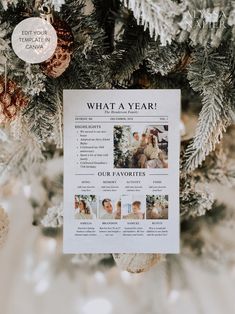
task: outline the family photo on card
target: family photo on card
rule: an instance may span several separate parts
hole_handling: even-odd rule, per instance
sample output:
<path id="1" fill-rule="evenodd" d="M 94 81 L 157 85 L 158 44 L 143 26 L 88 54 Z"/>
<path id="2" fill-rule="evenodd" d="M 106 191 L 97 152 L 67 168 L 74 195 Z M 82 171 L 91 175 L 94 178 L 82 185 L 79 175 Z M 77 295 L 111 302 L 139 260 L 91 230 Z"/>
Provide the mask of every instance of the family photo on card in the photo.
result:
<path id="1" fill-rule="evenodd" d="M 156 125 L 152 126 L 150 125 L 146 126 L 114 125 L 114 168 L 168 168 L 168 125 Z"/>

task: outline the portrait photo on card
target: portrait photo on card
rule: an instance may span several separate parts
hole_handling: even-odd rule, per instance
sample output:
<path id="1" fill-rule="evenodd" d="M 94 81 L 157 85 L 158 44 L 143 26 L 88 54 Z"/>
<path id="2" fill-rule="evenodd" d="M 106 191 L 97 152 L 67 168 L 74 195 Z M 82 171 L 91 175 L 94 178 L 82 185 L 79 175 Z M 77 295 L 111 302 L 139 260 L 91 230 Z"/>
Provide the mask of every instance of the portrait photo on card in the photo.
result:
<path id="1" fill-rule="evenodd" d="M 114 168 L 168 168 L 168 125 L 146 125 L 141 124 L 137 125 L 115 125 L 113 130 L 114 136 Z"/>
<path id="2" fill-rule="evenodd" d="M 99 197 L 99 219 L 121 219 L 121 198 L 117 196 L 118 197 L 112 197 L 104 195 Z"/>
<path id="3" fill-rule="evenodd" d="M 146 198 L 146 207 L 147 209 L 146 214 L 146 218 L 149 219 L 168 219 L 168 195 L 147 195 Z"/>
<path id="4" fill-rule="evenodd" d="M 144 195 L 123 195 L 122 198 L 122 219 L 145 219 L 146 205 L 146 196 Z"/>
<path id="5" fill-rule="evenodd" d="M 97 217 L 97 199 L 95 195 L 75 195 L 74 200 L 74 207 L 75 211 L 74 215 L 75 219 L 96 219 Z"/>

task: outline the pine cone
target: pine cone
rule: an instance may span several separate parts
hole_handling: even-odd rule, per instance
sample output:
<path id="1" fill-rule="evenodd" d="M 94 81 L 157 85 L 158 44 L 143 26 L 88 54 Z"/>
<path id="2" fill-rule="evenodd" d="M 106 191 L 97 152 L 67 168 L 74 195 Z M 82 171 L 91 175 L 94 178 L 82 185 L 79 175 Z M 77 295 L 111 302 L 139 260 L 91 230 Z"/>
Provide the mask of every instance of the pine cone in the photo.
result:
<path id="1" fill-rule="evenodd" d="M 6 85 L 3 78 L 4 77 L 0 77 L 0 124 L 4 124 L 14 120 L 17 114 L 21 109 L 27 105 L 28 101 L 28 100 L 22 91 L 13 80 L 7 80 Z"/>
<path id="2" fill-rule="evenodd" d="M 4 210 L 4 209 L 0 207 L 0 247 L 2 247 L 6 240 L 9 228 L 9 219 L 7 214 Z"/>
<path id="3" fill-rule="evenodd" d="M 74 43 L 74 39 L 71 28 L 70 27 L 66 22 L 59 20 L 55 20 L 55 22 L 51 25 L 53 25 L 57 33 L 58 41 L 56 50 L 52 57 L 41 64 L 41 67 L 44 73 L 48 76 L 52 78 L 56 78 L 63 74 L 66 69 L 67 69 L 69 65 L 71 60 L 71 56 L 73 49 Z"/>

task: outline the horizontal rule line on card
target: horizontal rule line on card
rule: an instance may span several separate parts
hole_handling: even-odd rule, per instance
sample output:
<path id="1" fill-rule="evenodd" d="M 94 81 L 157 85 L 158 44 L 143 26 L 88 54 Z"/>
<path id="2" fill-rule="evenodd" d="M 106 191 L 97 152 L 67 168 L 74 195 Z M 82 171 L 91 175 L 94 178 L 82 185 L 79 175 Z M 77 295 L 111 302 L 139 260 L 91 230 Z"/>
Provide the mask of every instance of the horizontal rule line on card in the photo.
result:
<path id="1" fill-rule="evenodd" d="M 152 121 L 127 121 L 121 120 L 123 121 L 76 121 L 76 123 L 83 123 L 87 124 L 87 122 L 92 123 L 110 123 L 114 124 L 118 122 L 127 123 L 145 123 L 143 124 L 150 123 L 154 123 L 154 126 L 161 125 L 162 125 L 163 122 L 164 122 L 164 123 L 168 121 L 159 121 L 161 122 Z M 158 124 L 157 124 L 155 123 L 158 123 Z M 162 123 L 160 124 L 159 123 Z"/>
<path id="2" fill-rule="evenodd" d="M 98 116 L 98 115 L 95 117 L 107 117 L 105 118 L 113 117 L 122 118 L 126 118 L 126 116 L 106 116 L 108 115 L 104 116 Z M 78 115 L 80 116 L 75 115 L 75 117 L 80 117 L 82 118 L 86 117 L 90 117 L 94 118 L 94 116 L 90 115 L 92 116 L 86 116 Z M 139 115 L 134 117 L 142 117 L 146 118 L 148 117 L 152 117 L 152 115 L 146 116 L 141 116 Z M 153 116 L 156 117 L 164 117 L 168 118 L 168 116 L 163 116 L 159 115 L 157 116 Z M 133 116 L 134 115 L 130 116 L 133 117 Z"/>
<path id="3" fill-rule="evenodd" d="M 90 175 L 96 175 L 94 174 L 74 174 L 77 175 L 85 175 L 83 176 Z"/>
<path id="4" fill-rule="evenodd" d="M 167 175 L 169 174 L 158 173 L 156 174 L 148 174 L 151 175 Z"/>

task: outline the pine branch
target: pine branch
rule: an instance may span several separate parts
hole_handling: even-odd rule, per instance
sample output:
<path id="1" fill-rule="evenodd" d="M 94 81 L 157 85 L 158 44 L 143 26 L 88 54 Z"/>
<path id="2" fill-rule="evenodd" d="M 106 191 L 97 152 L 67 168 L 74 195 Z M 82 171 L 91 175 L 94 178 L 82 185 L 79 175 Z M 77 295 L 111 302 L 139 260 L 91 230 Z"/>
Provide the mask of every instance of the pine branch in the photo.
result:
<path id="1" fill-rule="evenodd" d="M 193 55 L 194 62 L 191 65 L 189 69 L 188 77 L 191 87 L 201 95 L 203 107 L 199 115 L 198 125 L 194 139 L 187 149 L 185 155 L 184 169 L 188 172 L 192 171 L 199 166 L 209 153 L 215 149 L 217 143 L 219 143 L 223 135 L 223 133 L 231 122 L 232 99 L 231 98 L 232 82 L 230 72 L 228 57 L 226 54 L 222 54 L 218 52 L 204 50 L 200 50 Z"/>
<path id="2" fill-rule="evenodd" d="M 189 219 L 190 217 L 194 218 L 205 215 L 207 211 L 210 211 L 214 202 L 214 197 L 212 192 L 208 189 L 208 184 L 203 177 L 193 173 L 186 176 L 182 176 L 180 182 L 181 187 L 180 196 L 180 212 L 182 219 Z"/>
<path id="3" fill-rule="evenodd" d="M 205 161 L 202 165 L 197 171 L 200 175 L 203 175 L 208 182 L 213 182 L 213 181 L 217 182 L 222 185 L 226 185 L 230 187 L 231 187 L 235 186 L 235 163 L 232 158 L 227 156 L 225 152 L 224 145 L 226 148 L 226 150 L 229 149 L 223 141 L 216 149 L 216 150 L 207 157 Z"/>
<path id="4" fill-rule="evenodd" d="M 13 30 L 8 21 L 4 22 L 0 21 L 0 75 L 2 75 L 5 71 L 5 67 L 7 63 L 7 72 L 12 72 L 13 72 L 15 77 L 16 76 L 22 75 L 22 67 L 21 69 L 22 64 L 21 60 L 15 57 L 15 55 L 12 50 L 10 46 L 10 41 L 11 43 L 10 37 Z M 12 77 L 11 73 L 10 74 Z"/>
<path id="5" fill-rule="evenodd" d="M 176 3 L 170 0 L 123 0 L 125 6 L 132 10 L 135 17 L 139 25 L 143 25 L 145 29 L 149 28 L 150 37 L 154 37 L 155 41 L 159 36 L 161 44 L 165 46 L 166 44 L 171 42 L 175 37 L 177 33 L 179 28 L 177 23 L 175 23 L 175 19 L 181 12 L 180 6 Z"/>
<path id="6" fill-rule="evenodd" d="M 120 41 L 117 42 L 115 50 L 112 57 L 112 68 L 113 72 L 114 80 L 118 80 L 122 81 L 126 79 L 129 79 L 131 75 L 135 70 L 139 69 L 141 63 L 142 63 L 146 56 L 149 40 L 150 40 L 148 32 L 145 32 L 142 26 L 138 26 L 132 16 L 130 16 L 125 27 L 124 33 Z"/>
<path id="7" fill-rule="evenodd" d="M 32 64 L 28 64 L 26 63 L 24 68 L 25 74 L 21 81 L 24 93 L 29 97 L 33 97 L 40 94 L 40 92 L 45 92 L 45 86 L 47 78 L 41 71 L 39 65 Z"/>
<path id="8" fill-rule="evenodd" d="M 57 148 L 63 148 L 63 99 L 62 88 L 58 88 L 56 95 L 57 99 L 56 105 L 57 103 L 57 108 L 56 112 L 54 116 L 53 131 L 53 139 L 55 143 Z"/>
<path id="9" fill-rule="evenodd" d="M 51 0 L 51 3 L 55 11 L 60 11 L 62 6 L 65 4 L 65 0 Z"/>
<path id="10" fill-rule="evenodd" d="M 181 60 L 186 50 L 185 46 L 174 42 L 173 41 L 171 45 L 163 46 L 159 46 L 161 45 L 157 42 L 153 42 L 151 41 L 149 45 L 147 54 L 146 59 L 146 66 L 150 73 L 155 74 L 159 73 L 164 76 L 166 75 L 175 69 Z"/>
<path id="11" fill-rule="evenodd" d="M 109 57 L 105 55 L 107 50 L 107 46 L 105 33 L 99 25 L 95 12 L 85 17 L 82 12 L 83 2 L 78 0 L 76 1 L 69 1 L 66 5 L 66 11 L 62 12 L 65 20 L 67 21 L 72 28 L 75 39 L 75 48 L 69 69 L 63 74 L 60 81 L 62 82 L 63 88 L 67 88 L 71 89 L 74 88 L 78 89 L 89 88 L 106 88 L 110 87 L 111 73 L 109 63 Z"/>
<path id="12" fill-rule="evenodd" d="M 15 6 L 14 4 L 9 5 L 7 11 L 3 7 L 0 3 L 0 74 L 3 74 L 5 71 L 5 65 L 7 65 L 7 72 L 8 78 L 13 78 L 19 81 L 22 81 L 22 78 L 25 78 L 25 74 L 24 67 L 25 63 L 20 59 L 16 56 L 12 49 L 11 44 L 11 36 L 14 28 L 23 18 L 21 10 L 25 9 L 25 3 L 21 2 Z"/>
<path id="13" fill-rule="evenodd" d="M 41 147 L 35 139 L 34 137 L 29 134 L 24 132 L 20 140 L 15 142 L 11 140 L 6 143 L 0 143 L 1 148 L 0 161 L 0 177 L 4 178 L 5 174 L 8 178 L 9 174 L 15 177 L 20 177 L 18 176 L 25 177 L 30 176 L 37 171 L 39 171 L 41 163 L 43 162 L 44 158 L 41 151 Z"/>
<path id="14" fill-rule="evenodd" d="M 22 114 L 22 111 L 20 111 L 18 115 L 16 117 L 10 124 L 10 131 L 12 138 L 16 141 L 20 141 L 24 136 L 26 132 L 26 125 L 25 120 Z"/>
<path id="15" fill-rule="evenodd" d="M 7 40 L 7 30 L 8 26 L 7 23 L 4 23 L 0 25 L 0 74 L 4 73 L 5 69 L 5 65 L 7 61 L 8 58 L 9 60 L 9 55 L 10 49 L 9 44 L 9 40 Z"/>
<path id="16" fill-rule="evenodd" d="M 114 41 L 115 25 L 115 21 L 118 15 L 120 6 L 119 0 L 92 0 L 93 3 L 95 7 L 95 14 L 100 27 L 104 30 L 105 36 L 105 43 L 107 43 L 107 53 L 109 53 L 113 51 L 114 47 Z"/>
<path id="17" fill-rule="evenodd" d="M 182 6 L 182 10 L 181 21 L 178 23 L 180 27 L 179 41 L 184 41 L 190 39 L 193 46 L 200 45 L 206 47 L 209 43 L 213 47 L 218 47 L 222 41 L 226 39 L 227 37 L 231 37 L 229 24 L 228 23 L 230 18 L 231 21 L 232 7 L 232 1 L 226 0 L 225 1 L 221 0 L 212 1 L 208 0 L 185 0 Z"/>
<path id="18" fill-rule="evenodd" d="M 48 80 L 45 92 L 41 92 L 33 98 L 29 104 L 24 111 L 24 115 L 29 129 L 37 138 L 40 143 L 44 142 L 52 137 L 52 134 L 54 126 L 54 116 L 57 111 L 57 100 L 58 102 L 57 93 L 57 87 L 55 81 Z"/>

